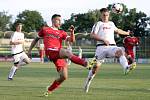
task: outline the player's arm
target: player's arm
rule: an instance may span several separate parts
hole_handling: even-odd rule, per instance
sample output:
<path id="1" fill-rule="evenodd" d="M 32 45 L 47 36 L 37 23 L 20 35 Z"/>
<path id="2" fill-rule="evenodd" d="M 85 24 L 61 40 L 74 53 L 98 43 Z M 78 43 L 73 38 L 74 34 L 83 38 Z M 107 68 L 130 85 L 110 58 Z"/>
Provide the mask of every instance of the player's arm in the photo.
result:
<path id="1" fill-rule="evenodd" d="M 103 44 L 109 45 L 109 41 L 106 40 L 102 38 L 98 35 L 96 33 L 92 32 L 90 35 L 90 37 L 96 40 L 97 41 L 103 41 L 105 43 Z"/>
<path id="2" fill-rule="evenodd" d="M 28 56 L 31 57 L 31 52 L 33 48 L 36 44 L 40 38 L 41 37 L 36 37 L 32 42 L 29 48 L 28 52 Z"/>
<path id="3" fill-rule="evenodd" d="M 129 32 L 124 31 L 121 29 L 117 29 L 114 31 L 118 34 L 125 35 L 129 35 L 131 33 Z"/>
<path id="4" fill-rule="evenodd" d="M 73 25 L 71 25 L 69 29 L 70 31 L 70 37 L 67 38 L 67 41 L 72 42 L 72 43 L 75 42 L 75 36 L 74 31 L 75 29 Z"/>
<path id="5" fill-rule="evenodd" d="M 24 44 L 24 39 L 20 40 L 18 40 L 16 41 L 10 40 L 10 45 L 13 45 Z"/>

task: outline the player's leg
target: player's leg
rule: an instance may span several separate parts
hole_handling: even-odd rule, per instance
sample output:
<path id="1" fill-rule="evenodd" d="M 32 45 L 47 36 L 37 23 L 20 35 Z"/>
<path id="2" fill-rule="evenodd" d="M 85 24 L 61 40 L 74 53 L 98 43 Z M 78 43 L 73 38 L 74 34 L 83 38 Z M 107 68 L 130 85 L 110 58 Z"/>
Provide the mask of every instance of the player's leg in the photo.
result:
<path id="1" fill-rule="evenodd" d="M 125 56 L 125 52 L 123 52 L 123 50 L 119 47 L 114 47 L 114 51 L 112 51 L 116 54 L 114 55 L 119 58 L 120 63 L 124 69 L 125 74 L 129 74 L 128 73 L 132 68 L 133 70 L 133 66 L 135 69 L 135 65 L 134 64 L 128 65 L 128 62 L 126 57 Z"/>
<path id="2" fill-rule="evenodd" d="M 92 69 L 93 70 L 90 70 L 87 78 L 84 86 L 84 91 L 87 92 L 88 92 L 89 88 L 90 85 L 92 80 L 95 76 L 101 65 L 104 60 L 106 53 L 105 49 L 106 51 L 105 47 L 101 46 L 98 46 L 96 49 L 95 56 L 96 54 L 96 58 L 92 59 L 95 60 L 96 64 L 95 62 L 94 65 Z M 101 60 L 96 60 L 99 59 Z"/>
<path id="3" fill-rule="evenodd" d="M 88 76 L 85 82 L 84 89 L 85 92 L 87 93 L 89 90 L 90 85 L 92 81 L 99 69 L 101 65 L 101 63 L 97 63 L 95 64 L 94 64 L 93 68 L 89 71 Z"/>
<path id="4" fill-rule="evenodd" d="M 90 67 L 92 66 L 88 66 L 88 62 L 84 59 L 82 59 L 75 55 L 71 52 L 68 50 L 62 48 L 59 53 L 60 57 L 62 58 L 66 58 L 70 59 L 73 63 L 81 65 L 85 67 Z"/>
<path id="5" fill-rule="evenodd" d="M 134 59 L 132 59 L 131 55 L 127 55 L 128 63 L 128 64 L 132 64 L 134 61 Z"/>
<path id="6" fill-rule="evenodd" d="M 118 47 L 116 47 L 115 51 L 114 49 L 115 55 L 118 59 L 119 58 L 120 63 L 125 70 L 128 66 L 128 62 L 123 51 L 121 51 L 123 50 Z"/>
<path id="7" fill-rule="evenodd" d="M 19 67 L 22 66 L 29 64 L 31 61 L 31 60 L 24 51 L 21 55 L 21 59 L 19 63 Z"/>
<path id="8" fill-rule="evenodd" d="M 55 62 L 54 62 L 57 68 L 57 71 L 59 75 L 59 76 L 60 77 L 55 80 L 54 81 L 48 88 L 46 93 L 44 93 L 44 96 L 48 96 L 48 94 L 50 94 L 62 84 L 68 77 L 68 69 L 67 65 L 63 59 L 60 60 Z M 65 66 L 62 66 L 63 65 Z"/>
<path id="9" fill-rule="evenodd" d="M 8 75 L 8 80 L 13 80 L 13 77 L 15 73 L 19 66 L 20 56 L 18 53 L 17 55 L 15 55 L 13 56 L 14 60 L 14 64 L 11 68 Z"/>

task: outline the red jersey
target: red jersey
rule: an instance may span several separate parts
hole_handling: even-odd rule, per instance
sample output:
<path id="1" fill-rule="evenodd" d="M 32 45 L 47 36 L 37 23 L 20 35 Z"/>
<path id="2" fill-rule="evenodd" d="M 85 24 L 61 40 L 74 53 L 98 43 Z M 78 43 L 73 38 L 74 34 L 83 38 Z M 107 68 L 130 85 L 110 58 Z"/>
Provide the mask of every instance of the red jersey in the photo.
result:
<path id="1" fill-rule="evenodd" d="M 49 50 L 47 49 L 52 50 L 59 50 L 62 46 L 62 40 L 65 40 L 67 37 L 68 36 L 66 32 L 62 30 L 54 30 L 53 28 L 49 27 L 44 27 L 39 31 L 38 36 L 43 38 L 45 50 Z"/>
<path id="2" fill-rule="evenodd" d="M 126 50 L 130 50 L 133 51 L 133 47 L 138 44 L 139 40 L 137 37 L 135 37 L 127 36 L 126 38 L 125 36 L 123 43 L 124 41 L 124 46 Z"/>

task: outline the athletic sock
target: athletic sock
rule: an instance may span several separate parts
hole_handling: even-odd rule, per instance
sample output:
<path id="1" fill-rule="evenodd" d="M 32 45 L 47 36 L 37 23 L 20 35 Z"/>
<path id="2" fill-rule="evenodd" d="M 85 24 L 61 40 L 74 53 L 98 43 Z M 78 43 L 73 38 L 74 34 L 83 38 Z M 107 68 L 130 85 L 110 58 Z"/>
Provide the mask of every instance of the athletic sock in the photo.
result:
<path id="1" fill-rule="evenodd" d="M 119 57 L 120 64 L 122 65 L 125 70 L 129 65 L 128 64 L 128 63 L 127 59 L 125 59 L 127 58 L 123 55 Z"/>
<path id="2" fill-rule="evenodd" d="M 89 84 L 89 86 L 92 80 L 95 76 L 95 74 L 93 74 L 92 70 L 90 70 L 88 76 L 86 80 L 85 85 Z"/>
<path id="3" fill-rule="evenodd" d="M 9 73 L 8 78 L 13 78 L 15 71 L 16 73 L 17 67 L 16 66 L 12 66 L 12 68 L 11 68 Z"/>
<path id="4" fill-rule="evenodd" d="M 86 66 L 86 61 L 85 60 L 78 57 L 79 56 L 72 55 L 70 59 L 73 63 L 78 64 L 84 66 Z"/>
<path id="5" fill-rule="evenodd" d="M 95 76 L 95 73 L 94 75 L 92 70 L 90 70 L 88 75 L 88 79 L 92 80 Z"/>
<path id="6" fill-rule="evenodd" d="M 60 86 L 61 83 L 56 81 L 56 79 L 49 88 L 48 86 L 48 91 L 51 92 L 53 91 Z"/>

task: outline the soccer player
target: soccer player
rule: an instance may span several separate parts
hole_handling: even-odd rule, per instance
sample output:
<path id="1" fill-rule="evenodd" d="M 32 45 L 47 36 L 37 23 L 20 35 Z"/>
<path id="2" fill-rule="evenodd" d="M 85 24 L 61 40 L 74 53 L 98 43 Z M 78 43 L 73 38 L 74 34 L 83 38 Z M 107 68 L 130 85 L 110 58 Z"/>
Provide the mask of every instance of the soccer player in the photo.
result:
<path id="1" fill-rule="evenodd" d="M 22 24 L 21 23 L 17 23 L 16 26 L 16 31 L 12 34 L 10 42 L 11 48 L 11 52 L 14 59 L 14 64 L 10 70 L 8 77 L 8 80 L 13 80 L 13 77 L 16 72 L 17 69 L 21 66 L 26 65 L 24 64 L 28 64 L 30 63 L 30 59 L 23 50 L 24 38 L 24 33 L 21 32 L 22 28 Z"/>
<path id="2" fill-rule="evenodd" d="M 109 21 L 109 14 L 110 14 L 107 8 L 103 8 L 100 10 L 101 16 L 101 20 L 103 20 L 96 23 L 95 23 L 93 27 L 90 36 L 97 41 L 95 56 L 96 59 L 93 60 L 94 65 L 92 69 L 93 70 L 90 70 L 86 81 L 85 84 L 84 88 L 85 92 L 88 92 L 90 84 L 92 80 L 96 74 L 96 73 L 100 67 L 105 58 L 110 58 L 115 57 L 119 58 L 120 63 L 122 66 L 124 70 L 125 74 L 126 74 L 136 65 L 128 65 L 128 64 L 127 60 L 123 51 L 120 47 L 117 47 L 114 38 L 114 32 L 118 33 L 116 34 L 129 35 L 129 32 L 126 32 L 116 27 L 114 23 L 111 21 Z"/>
<path id="3" fill-rule="evenodd" d="M 125 50 L 126 56 L 128 60 L 128 64 L 131 64 L 135 62 L 135 59 L 134 50 L 133 50 L 135 46 L 137 46 L 139 43 L 139 38 L 135 37 L 133 32 L 130 32 L 130 36 L 125 37 L 123 41 Z"/>
<path id="4" fill-rule="evenodd" d="M 77 56 L 76 56 L 69 51 L 69 50 L 62 48 L 62 42 L 63 40 L 71 42 L 74 42 L 75 40 L 74 30 L 74 26 L 72 25 L 71 24 L 70 31 L 70 36 L 64 31 L 59 29 L 61 25 L 61 15 L 57 14 L 54 14 L 51 19 L 52 23 L 52 26 L 50 27 L 44 27 L 39 31 L 38 35 L 39 36 L 35 38 L 31 44 L 30 49 L 29 47 L 28 55 L 31 55 L 31 51 L 32 49 L 40 38 L 43 38 L 45 50 L 46 56 L 54 63 L 56 68 L 59 75 L 59 77 L 49 86 L 47 90 L 44 94 L 44 96 L 48 96 L 48 94 L 52 93 L 55 89 L 59 87 L 64 81 L 65 80 L 67 79 L 68 75 L 68 69 L 67 64 L 65 60 L 67 58 L 71 60 L 72 62 L 83 66 L 84 67 L 88 68 L 92 66 L 88 66 L 89 64 L 86 60 L 82 59 Z"/>

